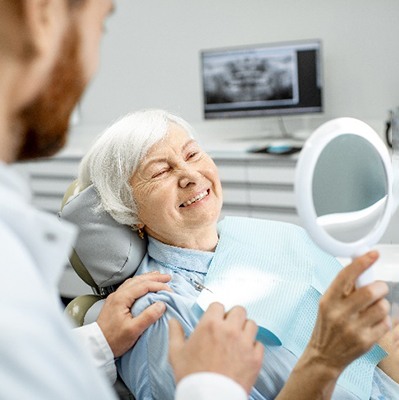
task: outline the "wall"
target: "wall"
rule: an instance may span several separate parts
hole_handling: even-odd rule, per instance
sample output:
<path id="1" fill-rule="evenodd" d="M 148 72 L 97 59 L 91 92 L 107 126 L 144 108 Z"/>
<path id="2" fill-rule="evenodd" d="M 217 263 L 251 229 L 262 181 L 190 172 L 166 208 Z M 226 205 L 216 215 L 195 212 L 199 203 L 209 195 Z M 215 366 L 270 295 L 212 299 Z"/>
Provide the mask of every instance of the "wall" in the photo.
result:
<path id="1" fill-rule="evenodd" d="M 277 119 L 273 118 L 236 119 L 227 121 L 204 121 L 202 117 L 199 54 L 201 49 L 312 38 L 321 38 L 323 42 L 325 93 L 325 113 L 304 118 L 286 117 L 287 129 L 311 129 L 324 120 L 339 116 L 354 116 L 370 122 L 379 132 L 383 132 L 383 122 L 387 115 L 387 110 L 399 104 L 399 26 L 397 19 L 399 4 L 398 0 L 276 0 L 130 0 L 116 2 L 117 10 L 107 24 L 107 31 L 103 44 L 100 69 L 82 103 L 80 124 L 75 128 L 75 132 L 83 131 L 91 137 L 115 118 L 131 110 L 146 107 L 162 107 L 180 114 L 191 122 L 205 135 L 231 137 L 278 129 Z M 74 133 L 72 140 L 82 141 Z"/>

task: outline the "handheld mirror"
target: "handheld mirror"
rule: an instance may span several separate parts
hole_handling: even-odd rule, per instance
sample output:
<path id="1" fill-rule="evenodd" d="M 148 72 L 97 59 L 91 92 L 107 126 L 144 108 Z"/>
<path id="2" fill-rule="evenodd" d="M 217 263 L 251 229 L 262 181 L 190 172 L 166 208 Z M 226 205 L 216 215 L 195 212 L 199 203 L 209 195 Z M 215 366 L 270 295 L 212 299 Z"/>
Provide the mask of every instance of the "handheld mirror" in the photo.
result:
<path id="1" fill-rule="evenodd" d="M 310 136 L 300 154 L 296 169 L 295 190 L 297 209 L 303 225 L 316 243 L 323 249 L 334 256 L 349 257 L 356 257 L 366 252 L 379 241 L 387 227 L 392 213 L 392 170 L 389 152 L 377 133 L 369 126 L 360 120 L 349 118 L 338 118 L 323 124 Z M 358 278 L 358 286 L 366 285 L 374 280 L 372 267 Z"/>

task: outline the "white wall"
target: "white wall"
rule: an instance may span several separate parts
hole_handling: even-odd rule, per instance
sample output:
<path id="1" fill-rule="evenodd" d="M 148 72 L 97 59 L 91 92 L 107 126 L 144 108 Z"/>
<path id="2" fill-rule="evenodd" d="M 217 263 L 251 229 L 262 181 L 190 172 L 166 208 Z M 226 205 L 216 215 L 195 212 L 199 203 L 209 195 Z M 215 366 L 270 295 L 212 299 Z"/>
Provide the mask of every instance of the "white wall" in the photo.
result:
<path id="1" fill-rule="evenodd" d="M 276 118 L 257 118 L 222 121 L 204 121 L 202 116 L 199 53 L 201 49 L 302 39 L 321 38 L 323 42 L 325 91 L 325 114 L 303 118 L 286 117 L 287 129 L 313 128 L 322 121 L 336 116 L 354 116 L 370 122 L 379 132 L 383 132 L 383 122 L 387 115 L 387 110 L 399 104 L 399 24 L 397 18 L 399 14 L 399 0 L 393 0 L 140 0 L 116 1 L 117 11 L 107 24 L 107 32 L 103 44 L 100 69 L 82 103 L 82 113 L 80 125 L 74 130 L 88 132 L 90 137 L 117 117 L 131 110 L 146 107 L 161 107 L 180 114 L 196 126 L 201 133 L 228 136 L 251 134 L 278 127 Z M 79 140 L 75 132 L 71 140 Z"/>

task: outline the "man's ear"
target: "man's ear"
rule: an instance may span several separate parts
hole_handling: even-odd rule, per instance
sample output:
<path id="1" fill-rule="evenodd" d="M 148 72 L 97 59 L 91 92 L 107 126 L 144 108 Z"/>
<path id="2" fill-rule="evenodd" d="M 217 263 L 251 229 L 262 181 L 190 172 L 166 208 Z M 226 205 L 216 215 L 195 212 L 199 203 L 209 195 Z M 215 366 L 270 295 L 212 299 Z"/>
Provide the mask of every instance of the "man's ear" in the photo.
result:
<path id="1" fill-rule="evenodd" d="M 59 47 L 67 25 L 67 8 L 65 0 L 30 0 L 24 2 L 26 27 L 30 35 L 30 40 L 35 52 L 40 54 L 44 52 L 52 51 L 57 51 Z"/>

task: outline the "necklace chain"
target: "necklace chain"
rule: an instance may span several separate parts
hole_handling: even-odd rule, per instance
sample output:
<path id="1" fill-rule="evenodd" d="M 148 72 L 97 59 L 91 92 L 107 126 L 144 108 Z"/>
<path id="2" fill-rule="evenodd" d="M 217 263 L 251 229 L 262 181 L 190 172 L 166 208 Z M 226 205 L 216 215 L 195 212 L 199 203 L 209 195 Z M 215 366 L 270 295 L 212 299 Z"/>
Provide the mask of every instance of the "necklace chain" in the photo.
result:
<path id="1" fill-rule="evenodd" d="M 200 292 L 205 289 L 211 292 L 208 288 L 207 288 L 200 282 L 192 278 L 189 278 L 185 276 L 180 273 L 182 271 L 191 272 L 195 272 L 204 276 L 205 278 L 206 274 L 205 272 L 195 271 L 183 268 L 177 267 L 172 265 L 155 259 L 156 262 L 162 266 L 166 268 L 171 270 L 176 273 L 188 282 L 192 286 L 198 291 Z"/>

